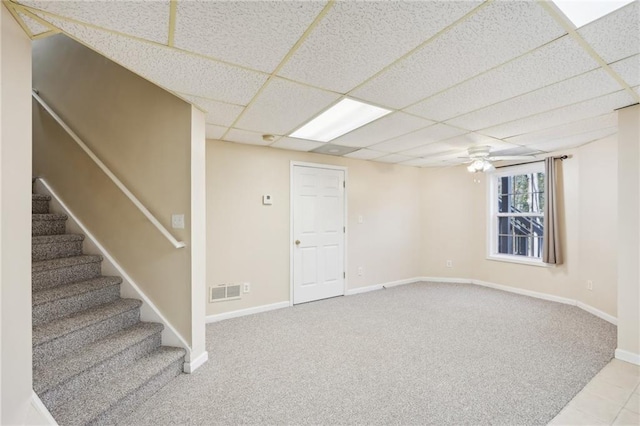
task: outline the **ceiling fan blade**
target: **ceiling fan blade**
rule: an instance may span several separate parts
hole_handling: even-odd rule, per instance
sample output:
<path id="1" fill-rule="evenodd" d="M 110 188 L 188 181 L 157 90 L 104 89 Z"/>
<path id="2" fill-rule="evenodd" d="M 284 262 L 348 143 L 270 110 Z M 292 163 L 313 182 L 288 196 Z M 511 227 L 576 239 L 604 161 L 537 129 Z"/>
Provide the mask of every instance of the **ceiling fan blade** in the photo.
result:
<path id="1" fill-rule="evenodd" d="M 531 160 L 536 160 L 536 157 L 532 156 L 489 156 L 488 159 L 490 161 L 509 161 L 524 160 L 522 161 Z"/>

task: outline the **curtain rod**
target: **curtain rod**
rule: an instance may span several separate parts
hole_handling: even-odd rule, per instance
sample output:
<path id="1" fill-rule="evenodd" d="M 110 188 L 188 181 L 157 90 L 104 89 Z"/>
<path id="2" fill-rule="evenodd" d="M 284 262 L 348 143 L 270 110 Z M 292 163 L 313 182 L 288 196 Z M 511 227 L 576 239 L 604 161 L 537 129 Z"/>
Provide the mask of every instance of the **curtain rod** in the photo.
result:
<path id="1" fill-rule="evenodd" d="M 544 160 L 538 160 L 536 161 L 524 162 L 522 163 L 512 164 L 501 166 L 497 166 L 495 167 L 496 169 L 501 168 L 518 166 L 523 165 L 532 164 L 546 161 Z M 564 160 L 569 158 L 568 155 L 563 155 L 561 156 L 551 157 L 555 160 Z"/>

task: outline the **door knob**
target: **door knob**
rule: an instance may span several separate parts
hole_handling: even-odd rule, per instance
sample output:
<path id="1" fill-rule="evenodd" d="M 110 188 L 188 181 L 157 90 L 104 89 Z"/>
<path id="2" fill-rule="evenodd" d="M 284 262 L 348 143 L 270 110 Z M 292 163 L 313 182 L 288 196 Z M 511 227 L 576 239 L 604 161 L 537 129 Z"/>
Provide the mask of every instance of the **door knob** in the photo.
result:
<path id="1" fill-rule="evenodd" d="M 295 243 L 297 245 L 301 244 L 300 243 L 300 240 L 296 240 Z"/>

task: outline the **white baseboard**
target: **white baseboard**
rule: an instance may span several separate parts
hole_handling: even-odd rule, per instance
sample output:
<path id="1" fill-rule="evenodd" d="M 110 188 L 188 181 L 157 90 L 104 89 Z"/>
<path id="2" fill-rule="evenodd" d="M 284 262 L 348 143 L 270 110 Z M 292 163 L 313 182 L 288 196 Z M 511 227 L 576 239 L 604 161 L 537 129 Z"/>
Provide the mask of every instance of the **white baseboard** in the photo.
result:
<path id="1" fill-rule="evenodd" d="M 58 426 L 58 424 L 49 411 L 34 391 L 32 391 L 31 401 L 30 402 L 29 411 L 25 420 L 24 424 L 29 425 L 41 425 Z"/>
<path id="2" fill-rule="evenodd" d="M 471 284 L 473 284 L 473 280 L 468 279 L 464 278 L 437 277 L 419 277 L 421 278 L 416 278 L 416 280 L 426 282 L 454 283 Z"/>
<path id="3" fill-rule="evenodd" d="M 474 284 L 513 293 L 564 304 L 575 306 L 614 325 L 617 325 L 617 318 L 582 302 L 572 299 L 523 289 L 492 283 L 480 280 L 469 280 Z"/>
<path id="4" fill-rule="evenodd" d="M 382 284 L 378 284 L 376 285 L 366 286 L 349 289 L 345 291 L 345 296 L 347 296 L 369 292 L 383 289 L 383 285 Z"/>
<path id="5" fill-rule="evenodd" d="M 372 291 L 381 290 L 385 288 L 392 288 L 398 286 L 409 284 L 422 281 L 424 279 L 421 277 L 416 277 L 400 280 L 379 284 L 355 288 L 346 290 L 345 296 L 349 296 L 368 292 Z"/>
<path id="6" fill-rule="evenodd" d="M 617 325 L 617 318 L 582 302 L 572 299 L 529 290 L 474 279 L 462 278 L 440 277 L 415 277 L 406 279 L 386 283 L 354 288 L 346 290 L 345 296 L 349 296 L 408 284 L 418 282 L 432 282 L 466 284 L 472 284 L 549 301 L 575 306 L 612 324 Z M 286 307 L 290 306 L 290 302 L 281 302 L 274 304 L 260 306 L 221 314 L 213 315 L 207 317 L 207 323 L 211 323 L 223 320 Z"/>
<path id="7" fill-rule="evenodd" d="M 384 288 L 391 288 L 403 285 L 411 284 L 417 282 L 419 282 L 421 279 L 417 277 L 412 278 L 400 280 L 385 283 L 379 285 L 383 287 Z"/>
<path id="8" fill-rule="evenodd" d="M 620 349 L 616 349 L 615 352 L 615 358 L 623 361 L 631 363 L 636 365 L 640 365 L 640 355 L 624 350 Z"/>
<path id="9" fill-rule="evenodd" d="M 576 301 L 572 299 L 557 296 L 514 287 L 492 283 L 480 280 L 470 280 L 473 284 L 508 292 L 527 296 L 531 297 L 555 302 L 565 304 L 572 305 L 576 306 Z"/>
<path id="10" fill-rule="evenodd" d="M 407 280 L 403 280 L 392 283 L 381 285 L 387 288 L 412 282 L 436 282 L 447 283 L 470 284 L 478 285 L 499 290 L 541 299 L 569 305 L 576 306 L 614 325 L 617 325 L 617 318 L 582 302 L 572 299 L 548 294 L 484 281 L 480 280 L 463 278 L 437 277 L 418 277 Z M 360 292 L 376 290 L 375 286 L 371 286 L 353 290 Z"/>
<path id="11" fill-rule="evenodd" d="M 279 309 L 289 307 L 290 305 L 289 300 L 281 302 L 244 309 L 223 313 L 220 314 L 210 315 L 206 317 L 206 324 L 211 323 L 218 322 L 223 320 L 245 316 Z"/>
<path id="12" fill-rule="evenodd" d="M 612 324 L 617 326 L 618 321 L 616 317 L 613 316 L 595 308 L 580 301 L 576 301 L 576 306 L 602 319 Z"/>
<path id="13" fill-rule="evenodd" d="M 199 356 L 189 362 L 185 362 L 184 365 L 183 371 L 188 374 L 192 373 L 205 363 L 208 361 L 208 352 L 206 351 Z"/>
<path id="14" fill-rule="evenodd" d="M 140 311 L 141 321 L 156 322 L 163 324 L 162 345 L 181 347 L 187 351 L 185 358 L 187 362 L 191 362 L 191 348 L 186 341 L 127 273 L 113 258 L 79 219 L 72 212 L 43 178 L 37 178 L 35 182 L 36 192 L 52 196 L 51 208 L 54 212 L 63 213 L 68 216 L 67 226 L 70 231 L 85 234 L 84 246 L 88 253 L 101 255 L 103 259 L 102 265 L 104 274 L 121 276 L 123 281 L 121 285 L 121 297 L 135 298 L 143 301 Z"/>

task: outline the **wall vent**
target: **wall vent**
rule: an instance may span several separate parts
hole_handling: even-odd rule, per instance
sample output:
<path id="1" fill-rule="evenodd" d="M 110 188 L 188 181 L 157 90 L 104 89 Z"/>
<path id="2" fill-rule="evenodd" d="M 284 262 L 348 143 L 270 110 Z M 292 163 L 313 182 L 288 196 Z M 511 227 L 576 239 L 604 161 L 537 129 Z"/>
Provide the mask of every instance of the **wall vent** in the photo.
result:
<path id="1" fill-rule="evenodd" d="M 221 284 L 221 285 L 210 287 L 210 293 L 209 302 L 218 302 L 232 300 L 236 300 L 241 298 L 241 288 L 240 284 Z"/>

